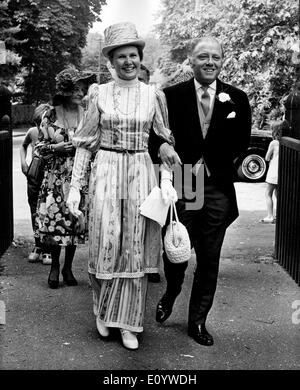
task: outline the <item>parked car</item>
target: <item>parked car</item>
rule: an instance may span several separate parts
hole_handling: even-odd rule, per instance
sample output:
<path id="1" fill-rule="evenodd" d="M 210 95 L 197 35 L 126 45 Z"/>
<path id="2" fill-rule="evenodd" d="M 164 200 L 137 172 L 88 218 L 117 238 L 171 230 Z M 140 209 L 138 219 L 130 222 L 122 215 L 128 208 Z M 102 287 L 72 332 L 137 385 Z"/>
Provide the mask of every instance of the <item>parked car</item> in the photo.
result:
<path id="1" fill-rule="evenodd" d="M 237 181 L 256 182 L 261 182 L 265 180 L 266 175 L 268 167 L 268 163 L 264 160 L 270 141 L 271 143 L 272 137 L 271 132 L 266 130 L 253 130 L 251 136 L 250 144 L 244 155 L 240 158 L 235 161 L 235 163 L 237 174 Z"/>

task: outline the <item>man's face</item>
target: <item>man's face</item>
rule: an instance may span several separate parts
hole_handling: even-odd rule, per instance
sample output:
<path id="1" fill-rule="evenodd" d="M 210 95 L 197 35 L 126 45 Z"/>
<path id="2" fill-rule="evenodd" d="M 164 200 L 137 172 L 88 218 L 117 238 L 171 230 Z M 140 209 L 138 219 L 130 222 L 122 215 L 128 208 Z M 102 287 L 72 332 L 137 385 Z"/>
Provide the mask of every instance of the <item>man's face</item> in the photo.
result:
<path id="1" fill-rule="evenodd" d="M 213 40 L 208 39 L 202 41 L 197 44 L 193 52 L 192 56 L 190 60 L 190 64 L 193 70 L 194 74 L 196 80 L 203 85 L 208 85 L 216 80 L 221 70 L 222 66 L 223 59 L 221 46 L 218 42 Z"/>

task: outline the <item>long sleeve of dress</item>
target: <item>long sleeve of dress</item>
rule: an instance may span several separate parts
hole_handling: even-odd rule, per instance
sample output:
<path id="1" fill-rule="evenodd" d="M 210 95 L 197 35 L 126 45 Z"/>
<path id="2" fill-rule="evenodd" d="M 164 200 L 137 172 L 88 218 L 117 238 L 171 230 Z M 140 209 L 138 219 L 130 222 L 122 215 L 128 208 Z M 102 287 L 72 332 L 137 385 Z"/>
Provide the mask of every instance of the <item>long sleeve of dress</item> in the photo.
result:
<path id="1" fill-rule="evenodd" d="M 77 147 L 76 151 L 72 173 L 71 186 L 79 191 L 80 191 L 82 187 L 86 182 L 85 178 L 91 157 L 92 153 L 91 151 L 81 147 Z"/>
<path id="2" fill-rule="evenodd" d="M 155 113 L 153 121 L 153 129 L 155 133 L 161 140 L 161 144 L 167 142 L 172 145 L 175 146 L 175 141 L 171 131 L 169 127 L 167 104 L 166 99 L 164 93 L 160 90 L 156 90 L 155 103 Z"/>
<path id="3" fill-rule="evenodd" d="M 79 125 L 77 129 L 73 138 L 73 144 L 75 147 L 79 147 L 87 149 L 92 152 L 96 151 L 99 147 L 100 137 L 100 114 L 97 102 L 98 98 L 99 90 L 99 84 L 92 84 L 89 89 L 88 94 L 88 106 L 83 119 Z"/>
<path id="4" fill-rule="evenodd" d="M 160 90 L 156 90 L 155 109 L 155 113 L 154 118 L 153 125 L 150 131 L 148 148 L 152 161 L 156 164 L 160 164 L 159 152 L 159 148 L 163 143 L 167 142 L 174 146 L 175 142 L 174 138 L 171 131 L 169 127 L 168 115 L 166 99 L 164 93 Z"/>

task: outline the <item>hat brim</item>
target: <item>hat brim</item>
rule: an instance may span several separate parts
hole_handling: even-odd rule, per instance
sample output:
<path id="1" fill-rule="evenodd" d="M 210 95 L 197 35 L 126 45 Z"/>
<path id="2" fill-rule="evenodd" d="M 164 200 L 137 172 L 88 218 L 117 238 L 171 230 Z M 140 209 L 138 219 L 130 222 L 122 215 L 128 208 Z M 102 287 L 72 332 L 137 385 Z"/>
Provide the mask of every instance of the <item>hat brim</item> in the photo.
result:
<path id="1" fill-rule="evenodd" d="M 108 58 L 109 57 L 108 54 L 113 50 L 120 47 L 127 46 L 137 46 L 141 48 L 142 49 L 144 49 L 145 45 L 145 41 L 141 40 L 137 40 L 129 42 L 116 44 L 103 47 L 102 52 L 103 55 Z"/>
<path id="2" fill-rule="evenodd" d="M 96 83 L 97 81 L 97 77 L 95 73 L 86 72 L 82 72 L 75 78 L 74 78 L 73 82 L 75 83 L 79 81 L 82 81 L 92 83 Z"/>

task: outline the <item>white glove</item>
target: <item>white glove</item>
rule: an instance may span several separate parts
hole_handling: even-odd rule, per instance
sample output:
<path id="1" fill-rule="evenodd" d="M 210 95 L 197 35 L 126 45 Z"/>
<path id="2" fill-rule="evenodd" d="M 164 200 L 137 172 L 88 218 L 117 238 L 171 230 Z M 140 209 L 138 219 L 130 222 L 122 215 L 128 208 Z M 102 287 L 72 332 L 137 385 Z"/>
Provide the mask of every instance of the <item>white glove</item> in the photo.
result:
<path id="1" fill-rule="evenodd" d="M 72 187 L 80 191 L 82 187 L 82 186 L 85 182 L 85 178 L 86 174 L 90 161 L 91 156 L 91 152 L 85 148 L 79 147 L 77 149 L 76 147 L 76 152 L 74 160 L 71 182 L 71 189 Z"/>
<path id="2" fill-rule="evenodd" d="M 173 173 L 162 166 L 161 166 L 160 170 L 161 172 L 161 176 L 160 185 L 162 197 L 165 204 L 167 204 L 172 201 L 176 202 L 178 199 L 177 193 L 175 189 L 172 184 L 172 181 Z"/>
<path id="3" fill-rule="evenodd" d="M 71 186 L 70 189 L 69 194 L 67 199 L 66 204 L 69 209 L 70 213 L 76 217 L 78 217 L 82 215 L 82 213 L 79 209 L 80 200 L 81 198 L 79 190 L 76 188 Z"/>
<path id="4" fill-rule="evenodd" d="M 178 199 L 177 193 L 175 189 L 172 184 L 172 182 L 168 179 L 162 179 L 161 182 L 160 186 L 161 188 L 162 197 L 165 203 L 167 204 L 171 201 L 172 201 L 176 202 Z"/>

